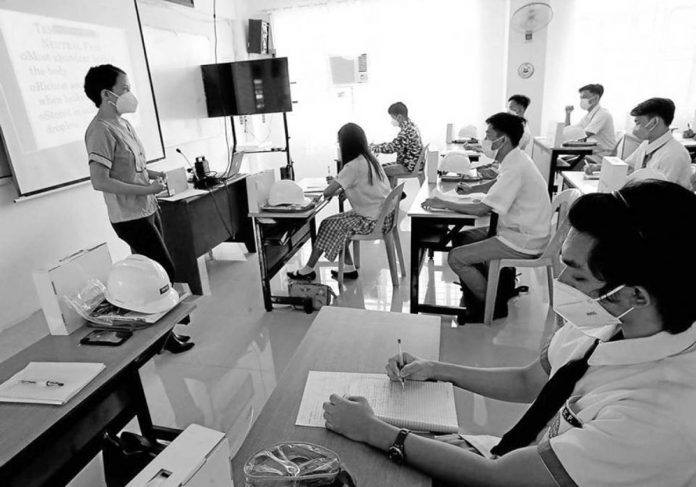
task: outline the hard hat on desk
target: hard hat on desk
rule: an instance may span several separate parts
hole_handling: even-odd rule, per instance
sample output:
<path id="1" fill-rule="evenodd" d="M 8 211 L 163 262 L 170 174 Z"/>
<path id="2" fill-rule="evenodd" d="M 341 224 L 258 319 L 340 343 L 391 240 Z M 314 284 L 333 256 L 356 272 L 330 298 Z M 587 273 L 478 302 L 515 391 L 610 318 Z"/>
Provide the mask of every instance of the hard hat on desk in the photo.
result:
<path id="1" fill-rule="evenodd" d="M 466 153 L 459 151 L 452 151 L 445 155 L 440 162 L 439 169 L 442 172 L 462 174 L 469 172 L 470 168 L 470 160 Z"/>
<path id="2" fill-rule="evenodd" d="M 272 206 L 287 205 L 306 205 L 312 201 L 305 197 L 302 189 L 296 181 L 288 180 L 281 180 L 273 183 L 269 193 L 268 204 Z"/>
<path id="3" fill-rule="evenodd" d="M 151 314 L 166 311 L 174 307 L 179 301 L 178 292 L 172 287 L 165 269 L 157 262 L 142 255 L 134 254 L 112 265 L 107 282 L 105 297 L 108 302 L 118 307 L 142 313 Z"/>
<path id="4" fill-rule="evenodd" d="M 579 140 L 587 137 L 586 133 L 582 127 L 573 125 L 569 126 L 563 127 L 562 142 L 566 142 Z"/>

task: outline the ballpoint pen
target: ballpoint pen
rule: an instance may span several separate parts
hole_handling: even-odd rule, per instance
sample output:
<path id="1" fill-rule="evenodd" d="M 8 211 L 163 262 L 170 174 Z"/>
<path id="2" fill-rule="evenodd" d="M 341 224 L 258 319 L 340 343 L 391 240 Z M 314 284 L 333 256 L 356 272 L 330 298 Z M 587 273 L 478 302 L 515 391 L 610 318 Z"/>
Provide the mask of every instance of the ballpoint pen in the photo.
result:
<path id="1" fill-rule="evenodd" d="M 401 369 L 405 365 L 404 360 L 401 342 L 401 338 L 397 339 L 399 356 L 400 367 Z M 403 391 L 405 387 L 405 380 L 402 376 L 400 379 L 401 380 L 402 390 Z"/>
<path id="2" fill-rule="evenodd" d="M 44 385 L 48 387 L 59 387 L 64 386 L 64 383 L 59 381 L 49 380 L 32 380 L 26 379 L 24 380 L 20 380 L 21 385 L 22 384 L 29 384 Z"/>

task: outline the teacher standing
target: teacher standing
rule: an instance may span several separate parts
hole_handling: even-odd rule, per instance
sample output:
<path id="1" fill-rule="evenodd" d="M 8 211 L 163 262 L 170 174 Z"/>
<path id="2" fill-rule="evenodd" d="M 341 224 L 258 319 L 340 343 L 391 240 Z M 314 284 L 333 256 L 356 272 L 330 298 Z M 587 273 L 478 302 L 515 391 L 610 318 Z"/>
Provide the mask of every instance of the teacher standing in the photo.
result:
<path id="1" fill-rule="evenodd" d="M 99 109 L 86 131 L 85 142 L 89 158 L 90 178 L 94 189 L 103 193 L 110 221 L 118 237 L 128 244 L 133 252 L 150 258 L 163 266 L 173 283 L 175 273 L 174 264 L 164 241 L 161 220 L 155 195 L 165 189 L 164 173 L 147 169 L 144 148 L 133 127 L 122 115 L 135 112 L 138 104 L 136 97 L 130 90 L 129 79 L 124 71 L 109 64 L 91 67 L 85 77 L 84 89 L 87 96 Z M 171 333 L 164 348 L 175 353 L 189 350 L 194 343 L 186 343 L 189 338 Z"/>

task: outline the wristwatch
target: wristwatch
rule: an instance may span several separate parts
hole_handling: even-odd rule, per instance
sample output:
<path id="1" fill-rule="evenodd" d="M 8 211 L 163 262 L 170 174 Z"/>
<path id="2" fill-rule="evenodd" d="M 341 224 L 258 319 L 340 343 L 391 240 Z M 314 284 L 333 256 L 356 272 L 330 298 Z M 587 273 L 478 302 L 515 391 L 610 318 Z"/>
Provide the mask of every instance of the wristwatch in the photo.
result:
<path id="1" fill-rule="evenodd" d="M 403 464 L 406 460 L 406 456 L 404 444 L 406 437 L 410 434 L 410 430 L 401 428 L 395 440 L 392 445 L 388 448 L 387 453 L 388 458 L 392 461 L 398 464 Z"/>

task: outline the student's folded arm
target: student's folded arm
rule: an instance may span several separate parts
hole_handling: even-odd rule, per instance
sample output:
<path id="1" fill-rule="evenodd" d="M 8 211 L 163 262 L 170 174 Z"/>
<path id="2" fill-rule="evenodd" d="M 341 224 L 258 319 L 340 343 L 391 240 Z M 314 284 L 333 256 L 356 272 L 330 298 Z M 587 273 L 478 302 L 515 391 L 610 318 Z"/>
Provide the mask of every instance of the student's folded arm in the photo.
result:
<path id="1" fill-rule="evenodd" d="M 487 193 L 490 188 L 494 185 L 497 179 L 492 179 L 492 180 L 476 185 L 472 188 L 472 192 L 480 192 Z"/>
<path id="2" fill-rule="evenodd" d="M 491 208 L 483 203 L 465 203 L 447 202 L 447 208 L 458 213 L 469 215 L 478 216 L 484 216 L 491 212 Z"/>
<path id="3" fill-rule="evenodd" d="M 407 142 L 407 138 L 403 131 L 400 131 L 392 142 L 383 143 L 376 146 L 377 152 L 384 153 L 393 153 L 397 152 L 403 148 Z"/>
<path id="4" fill-rule="evenodd" d="M 107 167 L 97 162 L 90 162 L 90 178 L 92 185 L 95 190 L 108 193 L 134 195 L 144 195 L 153 194 L 160 191 L 154 191 L 152 185 L 141 185 L 128 183 L 111 178 Z"/>
<path id="5" fill-rule="evenodd" d="M 404 448 L 408 464 L 412 465 L 432 477 L 456 485 L 479 486 L 514 486 L 557 487 L 556 483 L 544 464 L 536 447 L 532 446 L 511 452 L 501 458 L 492 460 L 453 445 L 411 434 L 404 441 Z M 370 445 L 386 451 L 396 438 L 398 429 L 377 419 L 375 426 L 371 428 L 371 437 L 367 440 Z"/>

